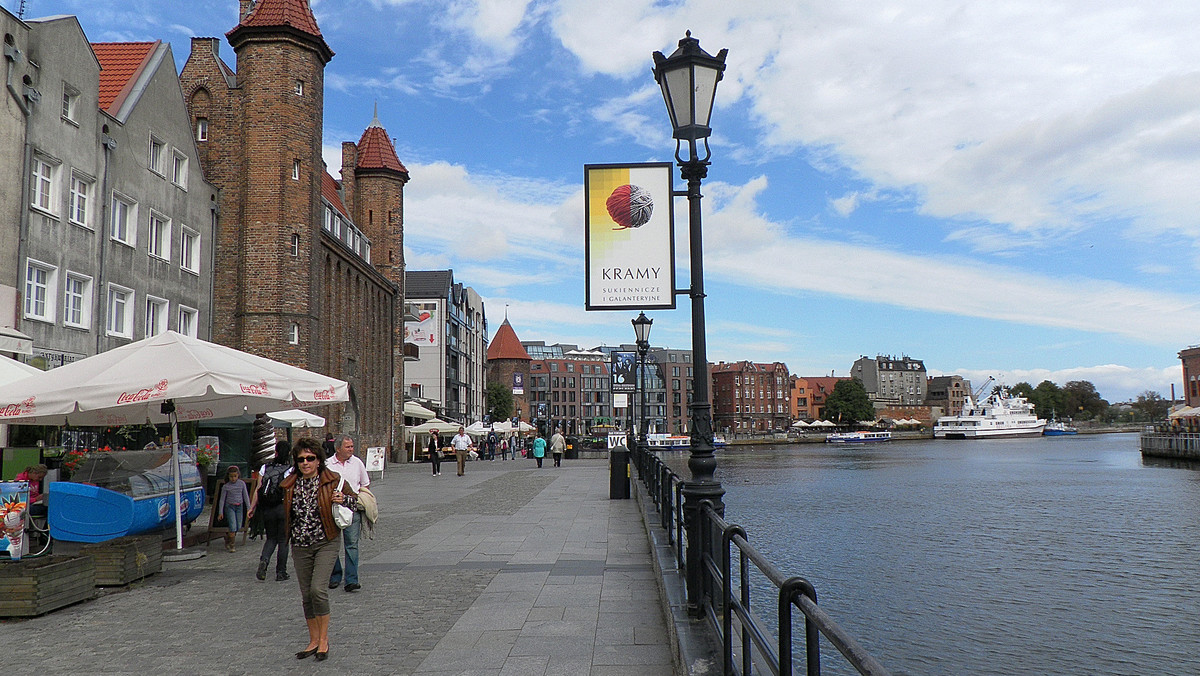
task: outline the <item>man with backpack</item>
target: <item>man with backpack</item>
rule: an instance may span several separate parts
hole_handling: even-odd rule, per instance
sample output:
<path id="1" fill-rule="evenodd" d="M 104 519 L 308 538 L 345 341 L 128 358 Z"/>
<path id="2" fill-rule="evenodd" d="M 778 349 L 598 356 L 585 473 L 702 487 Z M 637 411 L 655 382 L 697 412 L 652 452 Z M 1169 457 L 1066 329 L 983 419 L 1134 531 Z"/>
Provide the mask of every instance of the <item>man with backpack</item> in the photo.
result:
<path id="1" fill-rule="evenodd" d="M 291 453 L 287 441 L 277 441 L 275 457 L 268 463 L 263 465 L 258 472 L 258 486 L 252 495 L 248 514 L 251 518 L 258 512 L 263 523 L 265 534 L 265 540 L 255 577 L 260 581 L 264 581 L 272 552 L 276 551 L 276 582 L 290 579 L 286 571 L 288 554 L 285 510 L 283 500 L 283 491 L 280 484 L 293 470 L 290 460 Z"/>

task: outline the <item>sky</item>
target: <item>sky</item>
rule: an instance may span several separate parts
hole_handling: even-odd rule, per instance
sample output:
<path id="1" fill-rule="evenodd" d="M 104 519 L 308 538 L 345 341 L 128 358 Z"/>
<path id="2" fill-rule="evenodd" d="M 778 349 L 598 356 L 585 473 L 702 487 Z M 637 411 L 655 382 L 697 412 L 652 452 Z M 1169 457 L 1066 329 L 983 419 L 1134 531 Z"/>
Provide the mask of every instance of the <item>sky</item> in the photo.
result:
<path id="1" fill-rule="evenodd" d="M 633 342 L 632 311 L 584 311 L 584 164 L 672 161 L 670 120 L 651 71 L 653 51 L 671 52 L 688 29 L 709 54 L 728 48 L 726 76 L 717 88 L 709 174 L 703 185 L 704 279 L 709 361 L 783 362 L 798 376 L 845 375 L 859 356 L 904 355 L 923 360 L 930 375 L 959 374 L 981 384 L 990 375 L 1005 383 L 1088 380 L 1112 403 L 1149 391 L 1183 395 L 1179 350 L 1200 343 L 1200 188 L 1200 3 L 1188 0 L 1137 3 L 1103 0 L 1008 0 L 999 4 L 932 0 L 743 0 L 311 0 L 318 25 L 335 56 L 326 68 L 324 153 L 336 179 L 342 141 L 357 141 L 376 110 L 411 178 L 405 190 L 405 255 L 409 270 L 449 268 L 484 297 L 491 332 L 507 317 L 521 339 L 595 346 Z M 26 0 L 26 18 L 75 13 L 91 42 L 169 40 L 179 69 L 188 57 L 191 36 L 222 36 L 237 24 L 237 0 L 123 0 Z M 689 300 L 682 295 L 675 310 L 653 311 L 652 344 L 678 349 L 691 348 Z M 675 204 L 677 287 L 688 285 L 687 200 Z M 236 57 L 225 41 L 220 55 L 233 67 Z M 15 13 L 20 0 L 0 0 Z"/>

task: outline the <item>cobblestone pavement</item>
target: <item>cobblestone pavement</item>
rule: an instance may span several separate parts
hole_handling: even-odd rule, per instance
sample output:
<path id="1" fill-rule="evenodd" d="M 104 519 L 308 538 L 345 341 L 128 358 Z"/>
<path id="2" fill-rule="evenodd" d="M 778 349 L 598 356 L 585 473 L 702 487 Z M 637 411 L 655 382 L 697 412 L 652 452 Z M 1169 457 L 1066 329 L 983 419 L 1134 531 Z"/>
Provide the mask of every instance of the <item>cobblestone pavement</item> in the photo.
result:
<path id="1" fill-rule="evenodd" d="M 449 472 L 433 478 L 428 464 L 390 466 L 384 479 L 373 482 L 382 515 L 373 539 L 362 538 L 359 593 L 333 590 L 329 661 L 295 660 L 307 639 L 295 581 L 274 582 L 274 562 L 265 583 L 253 578 L 262 540 L 238 541 L 236 553 L 225 552 L 218 539 L 204 559 L 165 563 L 162 574 L 39 618 L 0 622 L 0 639 L 7 648 L 4 671 L 15 674 L 255 674 L 294 673 L 415 674 L 489 676 L 670 675 L 673 669 L 662 604 L 651 564 L 647 535 L 633 500 L 608 500 L 608 468 L 603 460 L 564 461 L 563 467 L 538 469 L 528 460 L 468 463 L 464 478 Z"/>

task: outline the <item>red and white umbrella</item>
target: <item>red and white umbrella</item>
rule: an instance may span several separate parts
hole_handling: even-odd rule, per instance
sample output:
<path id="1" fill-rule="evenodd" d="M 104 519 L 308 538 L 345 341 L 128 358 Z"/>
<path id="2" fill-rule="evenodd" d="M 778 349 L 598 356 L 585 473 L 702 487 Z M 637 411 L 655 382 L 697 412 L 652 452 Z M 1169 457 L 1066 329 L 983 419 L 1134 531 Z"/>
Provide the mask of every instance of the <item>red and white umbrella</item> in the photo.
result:
<path id="1" fill-rule="evenodd" d="M 192 421 L 234 417 L 348 401 L 347 382 L 234 349 L 169 331 L 52 370 L 0 386 L 0 423 L 49 425 L 108 426 L 170 422 L 178 462 L 177 420 Z M 176 467 L 177 545 L 182 548 L 182 532 L 178 504 L 178 472 Z"/>

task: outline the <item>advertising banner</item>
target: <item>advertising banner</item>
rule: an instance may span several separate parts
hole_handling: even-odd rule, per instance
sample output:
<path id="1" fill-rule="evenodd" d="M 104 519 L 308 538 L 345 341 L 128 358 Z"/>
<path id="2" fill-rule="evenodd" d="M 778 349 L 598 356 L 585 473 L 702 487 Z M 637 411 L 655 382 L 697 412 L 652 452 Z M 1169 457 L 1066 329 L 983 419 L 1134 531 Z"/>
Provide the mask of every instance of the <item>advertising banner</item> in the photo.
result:
<path id="1" fill-rule="evenodd" d="M 29 483 L 24 481 L 17 482 L 0 482 L 0 551 L 6 552 L 12 560 L 20 560 L 27 549 L 24 537 L 29 497 Z"/>
<path id="2" fill-rule="evenodd" d="M 439 345 L 439 337 L 437 315 L 437 303 L 412 303 L 411 305 L 419 321 L 405 321 L 404 326 L 405 335 L 404 342 L 416 344 L 421 347 Z"/>
<path id="3" fill-rule="evenodd" d="M 513 373 L 512 394 L 517 395 L 524 395 L 523 378 L 523 373 Z"/>
<path id="4" fill-rule="evenodd" d="M 611 368 L 611 391 L 615 393 L 623 392 L 628 394 L 636 391 L 636 352 L 613 352 Z"/>
<path id="5" fill-rule="evenodd" d="M 615 165 L 585 165 L 585 220 L 586 310 L 675 309 L 674 233 L 671 166 L 668 162 Z"/>

